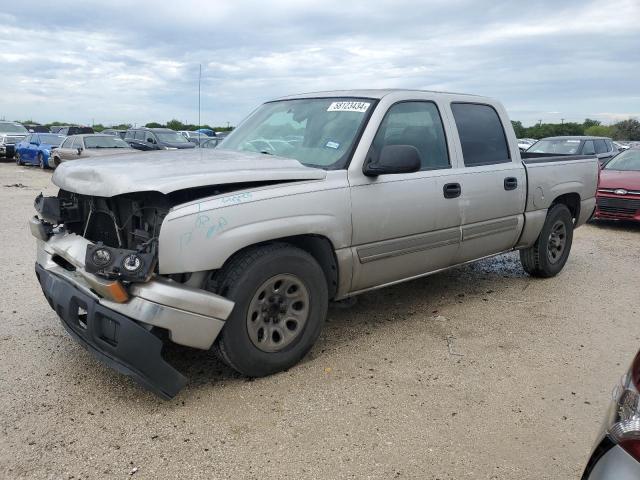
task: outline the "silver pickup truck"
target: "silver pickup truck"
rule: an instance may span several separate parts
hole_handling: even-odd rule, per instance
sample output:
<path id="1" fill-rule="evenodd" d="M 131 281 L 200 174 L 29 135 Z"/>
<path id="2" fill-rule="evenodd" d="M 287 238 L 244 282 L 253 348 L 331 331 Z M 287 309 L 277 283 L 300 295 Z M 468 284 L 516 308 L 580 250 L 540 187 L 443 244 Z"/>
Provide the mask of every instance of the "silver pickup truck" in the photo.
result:
<path id="1" fill-rule="evenodd" d="M 310 349 L 320 334 L 330 302 L 518 248 L 524 270 L 535 277 L 552 277 L 562 270 L 571 249 L 573 230 L 587 221 L 594 211 L 598 164 L 594 156 L 532 158 L 522 162 L 511 124 L 500 102 L 472 95 L 402 90 L 358 90 L 304 94 L 267 102 L 256 110 L 214 150 L 152 152 L 62 164 L 52 178 L 60 190 L 56 197 L 37 197 L 30 230 L 37 239 L 36 273 L 45 296 L 71 335 L 98 357 L 167 399 L 176 394 L 187 380 L 160 356 L 165 341 L 200 349 L 214 349 L 226 363 L 243 374 L 257 378 L 294 366 Z"/>

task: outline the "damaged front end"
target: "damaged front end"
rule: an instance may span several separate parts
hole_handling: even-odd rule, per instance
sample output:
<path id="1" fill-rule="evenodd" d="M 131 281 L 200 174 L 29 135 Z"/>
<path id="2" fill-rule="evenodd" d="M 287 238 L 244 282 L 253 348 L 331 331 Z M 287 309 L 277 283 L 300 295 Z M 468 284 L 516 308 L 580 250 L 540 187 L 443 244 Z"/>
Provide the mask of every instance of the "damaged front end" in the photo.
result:
<path id="1" fill-rule="evenodd" d="M 36 272 L 45 296 L 70 334 L 97 357 L 122 373 L 126 374 L 164 398 L 172 398 L 184 385 L 187 379 L 162 358 L 162 331 L 175 343 L 205 350 L 211 347 L 233 307 L 233 302 L 201 289 L 197 283 L 180 282 L 158 274 L 157 240 L 163 220 L 172 205 L 171 198 L 156 192 L 133 193 L 110 198 L 82 195 L 61 190 L 56 197 L 37 196 L 35 205 L 38 215 L 29 221 L 31 233 L 37 238 L 38 250 Z"/>

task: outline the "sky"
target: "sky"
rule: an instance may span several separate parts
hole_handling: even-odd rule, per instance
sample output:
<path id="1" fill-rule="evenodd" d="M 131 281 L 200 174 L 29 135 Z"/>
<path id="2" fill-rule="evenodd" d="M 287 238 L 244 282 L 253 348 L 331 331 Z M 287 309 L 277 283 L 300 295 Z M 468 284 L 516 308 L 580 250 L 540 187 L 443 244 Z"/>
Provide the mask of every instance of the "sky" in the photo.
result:
<path id="1" fill-rule="evenodd" d="M 198 123 L 198 68 L 202 64 L 201 97 L 201 124 L 235 125 L 260 103 L 285 95 L 311 91 L 359 88 L 407 88 L 459 92 L 491 96 L 502 101 L 513 120 L 520 120 L 526 125 L 542 122 L 579 121 L 592 117 L 606 124 L 630 117 L 640 117 L 640 0 L 420 1 L 391 0 L 306 2 L 302 0 L 165 2 L 151 1 L 46 1 L 5 2 L 0 11 L 0 118 L 46 123 L 56 120 L 80 124 L 163 123 L 174 118 L 189 123 Z"/>

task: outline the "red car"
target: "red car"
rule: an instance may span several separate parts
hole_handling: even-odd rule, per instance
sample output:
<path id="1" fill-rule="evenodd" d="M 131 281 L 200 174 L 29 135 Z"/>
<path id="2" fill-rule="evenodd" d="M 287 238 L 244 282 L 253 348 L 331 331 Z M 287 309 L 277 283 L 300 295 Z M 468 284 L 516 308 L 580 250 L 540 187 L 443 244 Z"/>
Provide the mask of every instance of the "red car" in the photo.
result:
<path id="1" fill-rule="evenodd" d="M 640 221 L 640 148 L 632 148 L 619 154 L 605 164 L 600 173 L 597 195 L 597 204 L 594 218 Z"/>

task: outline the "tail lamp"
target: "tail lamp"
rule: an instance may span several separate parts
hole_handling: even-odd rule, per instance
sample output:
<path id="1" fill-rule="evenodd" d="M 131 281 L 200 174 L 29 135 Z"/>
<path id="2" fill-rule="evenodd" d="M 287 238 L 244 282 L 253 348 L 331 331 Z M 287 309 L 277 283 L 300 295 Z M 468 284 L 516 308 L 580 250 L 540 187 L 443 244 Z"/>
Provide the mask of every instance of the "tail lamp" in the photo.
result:
<path id="1" fill-rule="evenodd" d="M 607 432 L 612 440 L 638 461 L 640 461 L 640 351 L 635 357 L 629 370 L 614 391 L 614 403 L 608 423 Z"/>

